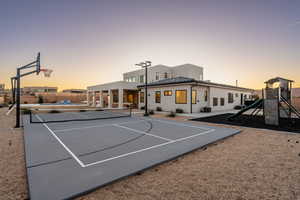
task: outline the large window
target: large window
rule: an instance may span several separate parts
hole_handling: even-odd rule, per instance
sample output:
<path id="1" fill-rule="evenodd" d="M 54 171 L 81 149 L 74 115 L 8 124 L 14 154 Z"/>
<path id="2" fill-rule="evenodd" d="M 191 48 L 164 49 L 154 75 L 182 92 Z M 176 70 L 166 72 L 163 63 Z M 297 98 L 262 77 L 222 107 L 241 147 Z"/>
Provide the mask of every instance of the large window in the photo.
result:
<path id="1" fill-rule="evenodd" d="M 155 103 L 161 103 L 161 92 L 160 91 L 156 91 L 155 94 Z"/>
<path id="2" fill-rule="evenodd" d="M 234 98 L 233 93 L 228 93 L 228 103 L 233 103 L 234 102 Z"/>
<path id="3" fill-rule="evenodd" d="M 208 100 L 208 92 L 209 91 L 205 90 L 204 95 L 204 101 L 207 102 Z"/>
<path id="4" fill-rule="evenodd" d="M 112 91 L 112 95 L 113 103 L 118 103 L 119 102 L 119 98 L 118 91 L 114 91 L 116 90 Z"/>
<path id="5" fill-rule="evenodd" d="M 220 98 L 220 105 L 223 106 L 224 106 L 225 102 L 225 99 L 224 98 Z"/>
<path id="6" fill-rule="evenodd" d="M 140 80 L 139 78 L 140 83 L 144 83 L 145 82 L 144 77 L 144 75 L 140 75 Z"/>
<path id="7" fill-rule="evenodd" d="M 167 79 L 168 77 L 168 73 L 166 71 L 164 74 L 164 78 Z"/>
<path id="8" fill-rule="evenodd" d="M 192 90 L 192 104 L 196 104 L 197 100 L 197 91 L 196 90 Z"/>
<path id="9" fill-rule="evenodd" d="M 172 96 L 172 90 L 165 90 L 164 92 L 164 96 Z"/>
<path id="10" fill-rule="evenodd" d="M 140 92 L 140 103 L 144 103 L 144 95 L 145 93 L 144 92 Z"/>
<path id="11" fill-rule="evenodd" d="M 186 104 L 187 102 L 187 90 L 176 90 L 175 103 L 178 104 Z"/>
<path id="12" fill-rule="evenodd" d="M 213 106 L 218 106 L 218 98 L 214 97 L 213 100 Z"/>
<path id="13" fill-rule="evenodd" d="M 159 80 L 159 72 L 156 72 L 156 78 L 154 79 Z"/>

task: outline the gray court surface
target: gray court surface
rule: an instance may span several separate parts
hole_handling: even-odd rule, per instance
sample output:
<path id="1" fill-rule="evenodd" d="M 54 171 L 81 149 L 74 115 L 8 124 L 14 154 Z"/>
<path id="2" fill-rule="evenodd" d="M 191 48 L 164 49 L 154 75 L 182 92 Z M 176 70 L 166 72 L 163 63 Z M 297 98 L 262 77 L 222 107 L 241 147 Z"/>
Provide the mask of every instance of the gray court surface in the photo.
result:
<path id="1" fill-rule="evenodd" d="M 46 200 L 67 199 L 79 196 L 124 177 L 131 175 L 199 148 L 216 141 L 238 133 L 240 131 L 232 129 L 206 126 L 188 122 L 178 122 L 170 120 L 138 117 L 129 117 L 88 121 L 82 121 L 58 123 L 34 124 L 29 122 L 29 117 L 25 115 L 23 119 L 24 125 L 24 135 L 27 173 L 30 197 L 33 200 L 41 199 Z"/>

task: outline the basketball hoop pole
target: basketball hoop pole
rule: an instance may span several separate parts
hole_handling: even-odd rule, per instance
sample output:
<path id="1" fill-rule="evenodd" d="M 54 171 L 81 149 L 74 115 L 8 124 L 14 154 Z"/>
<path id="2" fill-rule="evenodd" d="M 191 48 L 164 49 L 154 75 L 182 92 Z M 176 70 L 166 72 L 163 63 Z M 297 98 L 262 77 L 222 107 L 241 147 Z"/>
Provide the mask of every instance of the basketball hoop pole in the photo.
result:
<path id="1" fill-rule="evenodd" d="M 17 84 L 16 93 L 16 124 L 15 128 L 19 128 L 20 126 L 20 95 L 21 97 L 20 85 L 21 77 L 29 75 L 35 73 L 39 73 L 40 71 L 40 53 L 38 53 L 37 59 L 34 61 L 24 66 L 17 68 L 17 73 L 16 77 L 12 77 L 16 80 Z M 34 68 L 32 67 L 36 67 L 36 69 L 32 71 L 22 74 L 21 71 L 25 69 Z"/>

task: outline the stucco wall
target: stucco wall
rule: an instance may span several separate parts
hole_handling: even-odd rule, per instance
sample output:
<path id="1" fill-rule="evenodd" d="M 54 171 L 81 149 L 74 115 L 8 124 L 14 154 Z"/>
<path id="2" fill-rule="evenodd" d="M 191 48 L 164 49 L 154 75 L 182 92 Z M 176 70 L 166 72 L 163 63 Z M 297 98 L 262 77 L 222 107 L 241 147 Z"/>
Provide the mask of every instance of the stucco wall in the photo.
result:
<path id="1" fill-rule="evenodd" d="M 180 77 L 178 76 L 192 78 L 196 80 L 203 80 L 203 69 L 202 67 L 190 64 L 183 64 L 185 65 L 181 65 L 174 67 L 172 67 L 173 73 L 175 77 Z"/>
<path id="2" fill-rule="evenodd" d="M 190 112 L 190 86 L 186 85 L 184 86 L 176 86 L 168 87 L 152 88 L 148 88 L 148 109 L 156 110 L 157 107 L 161 107 L 163 111 L 175 111 L 176 108 L 179 108 L 184 110 L 184 112 Z M 187 104 L 176 104 L 175 101 L 175 91 L 178 90 L 183 90 L 186 89 L 187 91 Z M 161 91 L 161 103 L 155 103 L 155 92 L 157 91 Z M 172 92 L 172 96 L 164 96 L 164 91 L 166 90 L 171 90 Z M 140 107 L 144 106 L 144 103 L 140 103 L 139 106 Z"/>
<path id="3" fill-rule="evenodd" d="M 226 89 L 220 88 L 210 87 L 210 107 L 211 107 L 213 111 L 222 110 L 229 110 L 234 108 L 234 106 L 239 105 L 241 105 L 241 99 L 240 95 L 242 94 L 245 95 L 246 93 L 247 97 L 252 94 L 249 92 L 236 90 L 230 89 Z M 233 98 L 234 102 L 232 103 L 228 103 L 228 93 L 233 93 Z M 218 98 L 218 106 L 213 106 L 213 98 L 216 97 Z M 225 103 L 224 106 L 221 106 L 220 103 L 220 98 L 224 98 L 225 99 Z M 238 94 L 237 98 L 236 95 L 236 94 Z"/>
<path id="4" fill-rule="evenodd" d="M 172 71 L 171 68 L 163 65 L 155 65 L 157 66 L 150 67 L 148 70 L 148 83 L 156 81 L 156 74 L 158 71 L 159 75 L 160 80 L 161 79 L 163 78 L 163 74 L 166 72 L 171 75 L 172 75 Z M 136 77 L 138 82 L 140 82 L 139 78 L 141 75 L 145 75 L 145 71 L 144 69 L 140 69 L 135 71 L 129 72 L 123 74 L 123 79 L 125 82 L 126 78 L 127 78 L 135 76 Z"/>
<path id="5" fill-rule="evenodd" d="M 157 73 L 159 77 L 158 81 L 159 80 L 165 79 L 165 73 L 169 74 L 168 75 L 168 78 L 172 78 L 181 76 L 183 77 L 192 78 L 196 80 L 203 80 L 203 69 L 202 67 L 190 64 L 185 64 L 177 66 L 173 67 L 169 67 L 164 65 L 157 65 L 149 68 L 148 71 L 148 82 L 150 83 L 156 81 L 157 81 L 156 77 Z M 145 74 L 145 70 L 144 69 L 140 69 L 135 71 L 129 72 L 123 74 L 123 78 L 124 82 L 127 78 L 134 76 L 139 83 L 140 81 L 139 77 Z"/>
<path id="6" fill-rule="evenodd" d="M 87 87 L 87 90 L 91 92 L 92 91 L 110 90 L 117 89 L 137 89 L 137 87 L 138 83 L 130 83 L 123 81 L 116 81 L 118 82 L 114 82 L 103 84 L 92 86 Z"/>
<path id="7" fill-rule="evenodd" d="M 191 111 L 191 107 L 190 102 L 191 102 L 190 95 L 191 86 L 187 84 L 188 85 L 166 86 L 161 86 L 153 88 L 154 87 L 148 88 L 148 108 L 151 109 L 156 110 L 157 107 L 161 107 L 163 111 L 175 111 L 177 107 L 182 109 L 188 113 Z M 206 106 L 212 107 L 212 111 L 228 110 L 233 109 L 235 105 L 240 105 L 240 98 L 241 92 L 244 96 L 245 93 L 248 96 L 252 94 L 250 92 L 231 89 L 211 87 L 201 86 L 193 86 L 191 90 L 196 90 L 197 94 L 196 104 L 192 104 L 192 112 L 195 113 L 200 112 L 200 109 Z M 187 90 L 187 104 L 175 104 L 175 90 L 181 90 L 183 89 Z M 155 103 L 155 91 L 161 91 L 161 103 Z M 233 97 L 234 103 L 228 103 L 228 94 L 229 92 L 233 93 Z M 172 90 L 172 96 L 164 96 L 164 90 Z M 213 106 L 213 97 L 218 97 L 218 106 Z M 224 98 L 224 106 L 220 106 L 220 97 Z M 209 91 L 208 92 L 208 98 L 205 102 L 205 90 Z M 139 107 L 143 107 L 145 103 L 139 103 Z M 144 88 L 140 91 L 144 92 Z M 238 97 L 234 96 L 238 93 Z"/>

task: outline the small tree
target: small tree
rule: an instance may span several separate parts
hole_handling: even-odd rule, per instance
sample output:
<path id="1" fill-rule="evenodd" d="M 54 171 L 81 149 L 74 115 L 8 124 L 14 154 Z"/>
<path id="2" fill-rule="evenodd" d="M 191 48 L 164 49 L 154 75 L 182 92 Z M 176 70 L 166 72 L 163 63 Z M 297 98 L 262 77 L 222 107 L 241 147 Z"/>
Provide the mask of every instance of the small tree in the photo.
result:
<path id="1" fill-rule="evenodd" d="M 38 102 L 39 104 L 43 104 L 44 102 L 44 100 L 42 96 L 40 94 L 38 97 Z"/>

